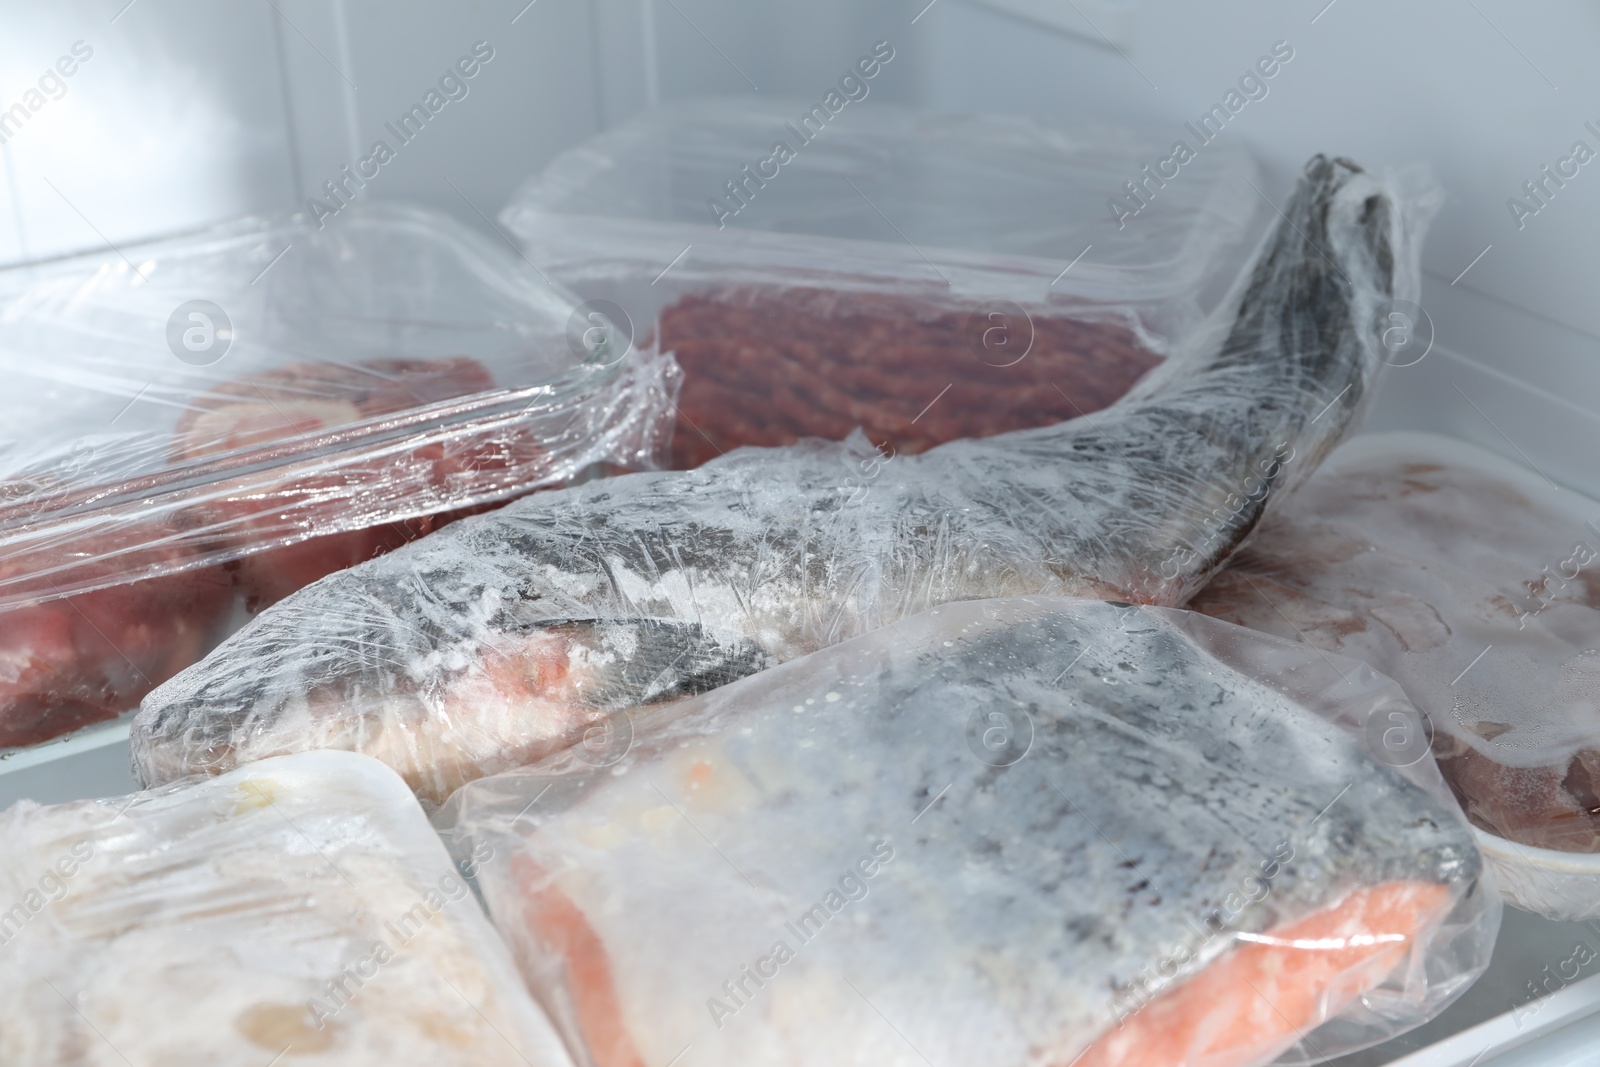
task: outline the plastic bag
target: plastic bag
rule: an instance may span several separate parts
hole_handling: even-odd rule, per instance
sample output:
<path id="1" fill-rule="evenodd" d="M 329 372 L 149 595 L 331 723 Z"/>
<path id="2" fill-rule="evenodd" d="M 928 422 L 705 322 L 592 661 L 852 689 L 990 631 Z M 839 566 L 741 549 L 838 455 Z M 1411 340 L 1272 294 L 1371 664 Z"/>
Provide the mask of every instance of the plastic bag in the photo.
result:
<path id="1" fill-rule="evenodd" d="M 1188 334 L 1224 291 L 1270 212 L 1248 182 L 1261 183 L 1252 158 L 1225 143 L 1205 147 L 1171 182 L 1148 175 L 1150 136 L 1116 128 L 1067 132 L 1013 117 L 925 115 L 872 99 L 831 118 L 802 104 L 740 97 L 682 103 L 647 112 L 563 154 L 519 190 L 500 217 L 544 270 L 588 299 L 607 299 L 644 333 L 650 325 L 686 371 L 673 464 L 690 468 L 741 445 L 787 445 L 809 435 L 838 440 L 859 425 L 874 445 L 912 454 L 946 441 L 1052 424 L 1099 410 L 1118 398 Z"/>
<path id="2" fill-rule="evenodd" d="M 0 448 L 0 661 L 0 747 L 30 743 L 132 709 L 150 688 L 197 659 L 245 616 L 323 575 L 398 546 L 468 510 L 570 478 L 598 464 L 648 467 L 663 455 L 677 374 L 670 361 L 604 336 L 595 352 L 569 343 L 577 298 L 542 281 L 513 251 L 492 245 L 444 216 L 398 205 L 355 209 L 322 231 L 301 217 L 243 220 L 185 237 L 0 274 L 0 363 L 7 380 Z"/>
<path id="3" fill-rule="evenodd" d="M 43 807 L 23 800 L 0 816 L 0 949 L 7 959 L 0 976 L 9 1016 L 0 1033 L 0 1060 L 8 1064 L 106 1067 L 147 1064 L 259 1067 L 274 1060 L 318 1064 L 570 1065 L 552 1025 L 525 991 L 506 950 L 401 781 L 375 761 L 346 753 L 312 753 L 263 762 L 230 775 L 127 797 Z"/>
<path id="4" fill-rule="evenodd" d="M 1594 563 L 1600 556 L 1600 505 L 1552 487 L 1537 474 L 1459 441 L 1419 434 L 1386 434 L 1352 440 L 1284 508 L 1268 518 L 1246 548 L 1191 604 L 1197 611 L 1364 660 L 1398 680 L 1426 716 L 1436 758 L 1471 820 L 1482 829 L 1535 850 L 1501 849 L 1527 861 L 1539 849 L 1600 853 L 1600 591 Z M 1563 918 L 1594 914 L 1600 863 L 1594 863 L 1578 893 L 1552 905 Z M 1513 899 L 1534 905 L 1553 888 L 1547 871 Z"/>
<path id="5" fill-rule="evenodd" d="M 1319 1061 L 1396 1035 L 1436 1014 L 1486 967 L 1500 913 L 1468 827 L 1427 760 L 1400 771 L 1364 752 L 1362 722 L 1405 699 L 1395 684 L 1366 668 L 1178 610 L 1045 598 L 950 604 L 691 700 L 632 717 L 626 743 L 575 747 L 543 763 L 469 784 L 434 819 L 473 874 L 529 985 L 585 1063 L 665 1062 L 688 1046 L 696 1064 L 915 1064 L 934 1050 L 948 1063 L 1233 1066 Z"/>
<path id="6" fill-rule="evenodd" d="M 533 760 L 598 725 L 614 710 L 680 697 L 868 631 L 945 601 L 1048 592 L 1172 604 L 1186 601 L 1254 526 L 1267 503 L 1315 465 L 1362 410 L 1379 362 L 1372 316 L 1383 295 L 1417 277 L 1407 258 L 1409 210 L 1371 175 L 1318 158 L 1234 304 L 1237 310 L 1193 354 L 1157 370 L 1140 394 L 1089 420 L 944 445 L 920 456 L 889 458 L 856 439 L 737 451 L 693 471 L 632 474 L 551 492 L 460 523 L 385 557 L 330 577 L 264 613 L 200 664 L 150 694 L 132 728 L 134 767 L 146 784 L 306 747 L 352 748 L 384 759 L 435 804 L 462 782 Z"/>

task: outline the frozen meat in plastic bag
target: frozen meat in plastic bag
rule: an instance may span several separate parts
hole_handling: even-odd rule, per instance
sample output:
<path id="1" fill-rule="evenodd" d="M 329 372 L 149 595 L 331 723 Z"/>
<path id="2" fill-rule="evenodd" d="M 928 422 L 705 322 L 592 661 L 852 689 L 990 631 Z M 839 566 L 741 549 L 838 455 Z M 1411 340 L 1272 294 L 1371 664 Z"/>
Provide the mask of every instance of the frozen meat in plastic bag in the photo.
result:
<path id="1" fill-rule="evenodd" d="M 1218 142 L 1185 165 L 1184 176 L 1142 204 L 1111 210 L 1107 200 L 1146 164 L 1147 130 L 1053 127 L 1015 116 L 936 114 L 907 109 L 877 98 L 832 122 L 825 110 L 759 95 L 672 102 L 640 113 L 561 154 L 516 192 L 500 217 L 540 268 L 587 299 L 608 300 L 640 323 L 655 322 L 660 348 L 673 352 L 685 372 L 672 465 L 691 468 L 742 445 L 783 446 L 812 435 L 838 440 L 859 426 L 873 444 L 905 456 L 954 439 L 1054 424 L 1105 408 L 1176 349 L 1221 296 L 1273 212 L 1251 186 L 1262 181 L 1244 148 Z"/>
<path id="2" fill-rule="evenodd" d="M 143 1067 L 264 1067 L 269 1063 L 385 1067 L 398 1063 L 566 1067 L 571 1063 L 550 1023 L 524 989 L 505 948 L 404 785 L 383 765 L 353 754 L 321 752 L 266 761 L 228 775 L 121 798 L 42 807 L 24 800 L 0 815 L 0 985 L 9 1015 L 0 1030 L 0 1062 L 17 1067 Z"/>
<path id="3" fill-rule="evenodd" d="M 630 742 L 598 762 L 581 747 L 464 787 L 434 819 L 459 854 L 475 856 L 475 880 L 531 987 L 586 1063 L 819 1064 L 961 1063 L 1098 1067 L 1238 1067 L 1319 1061 L 1384 1039 L 1426 1021 L 1485 968 L 1500 915 L 1469 829 L 1429 761 L 1398 770 L 1364 750 L 1362 723 L 1403 696 L 1372 670 L 1182 611 L 1050 597 L 950 604 L 673 706 L 637 715 Z M 1302 668 L 1280 689 L 1282 667 Z"/>
<path id="4" fill-rule="evenodd" d="M 1428 719 L 1411 724 L 1412 732 L 1429 732 L 1439 766 L 1474 824 L 1515 844 L 1498 849 L 1523 871 L 1496 871 L 1514 901 L 1557 918 L 1594 916 L 1598 866 L 1579 884 L 1559 887 L 1566 875 L 1526 869 L 1535 849 L 1600 853 L 1600 583 L 1594 563 L 1600 556 L 1600 505 L 1554 487 L 1536 473 L 1462 442 L 1421 434 L 1380 434 L 1348 442 L 1283 508 L 1267 518 L 1253 539 L 1190 605 L 1207 614 L 1363 660 L 1396 679 Z M 1393 740 L 1407 741 L 1402 723 Z"/>
<path id="5" fill-rule="evenodd" d="M 1315 466 L 1362 411 L 1379 363 L 1374 323 L 1382 302 L 1414 285 L 1420 204 L 1350 163 L 1315 158 L 1227 316 L 1189 357 L 1156 370 L 1139 394 L 1096 416 L 1052 427 L 949 443 L 920 456 L 887 458 L 856 440 L 737 451 L 693 471 L 632 474 L 544 494 L 465 521 L 383 558 L 330 577 L 264 613 L 201 663 L 149 695 L 133 727 L 134 766 L 146 783 L 221 769 L 268 755 L 317 747 L 350 748 L 380 757 L 435 803 L 468 779 L 527 762 L 574 739 L 620 709 L 682 696 L 879 627 L 943 601 L 1046 592 L 1180 604 L 1211 575 L 1277 496 Z"/>
<path id="6" fill-rule="evenodd" d="M 406 543 L 453 518 L 600 467 L 648 467 L 664 456 L 677 377 L 672 361 L 623 337 L 572 331 L 582 319 L 576 296 L 544 281 L 516 255 L 436 213 L 389 203 L 354 208 L 324 230 L 302 216 L 236 220 L 191 235 L 0 273 L 0 365 L 9 383 L 0 412 L 0 746 L 27 744 L 130 711 L 150 689 L 203 655 L 247 614 L 328 573 Z"/>

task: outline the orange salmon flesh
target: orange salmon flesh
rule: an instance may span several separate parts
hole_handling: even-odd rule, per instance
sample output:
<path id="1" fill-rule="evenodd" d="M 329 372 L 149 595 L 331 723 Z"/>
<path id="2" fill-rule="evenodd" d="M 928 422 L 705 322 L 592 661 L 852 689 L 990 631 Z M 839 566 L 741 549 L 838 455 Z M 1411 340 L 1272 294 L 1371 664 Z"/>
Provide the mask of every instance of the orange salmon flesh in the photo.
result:
<path id="1" fill-rule="evenodd" d="M 1442 918 L 1452 899 L 1448 887 L 1431 883 L 1400 881 L 1355 891 L 1338 904 L 1260 935 L 1252 935 L 1201 972 L 1164 993 L 1102 1037 L 1076 1060 L 1076 1067 L 1252 1067 L 1269 1063 L 1310 1031 L 1361 995 L 1381 984 L 1428 929 Z"/>
<path id="2" fill-rule="evenodd" d="M 1337 904 L 1260 935 L 1240 935 L 1240 943 L 1200 973 L 1167 990 L 1062 1067 L 1201 1067 L 1262 1067 L 1359 996 L 1378 986 L 1450 908 L 1451 891 L 1434 883 L 1399 881 L 1354 891 Z M 643 1061 L 626 1028 L 604 947 L 578 907 L 545 879 L 544 872 L 522 855 L 513 860 L 517 883 L 523 887 L 522 920 L 543 952 L 559 957 L 566 980 L 566 995 L 594 1067 L 642 1067 Z"/>

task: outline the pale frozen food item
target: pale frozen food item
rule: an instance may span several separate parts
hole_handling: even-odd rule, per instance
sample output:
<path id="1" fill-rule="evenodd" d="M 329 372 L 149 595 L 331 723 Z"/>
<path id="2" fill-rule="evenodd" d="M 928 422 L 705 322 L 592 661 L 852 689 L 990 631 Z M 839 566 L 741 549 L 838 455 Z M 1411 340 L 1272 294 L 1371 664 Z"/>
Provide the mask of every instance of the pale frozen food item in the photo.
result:
<path id="1" fill-rule="evenodd" d="M 1035 593 L 1090 595 L 1166 604 L 1182 603 L 1216 570 L 1277 497 L 1315 467 L 1363 411 L 1380 364 L 1374 317 L 1383 301 L 1415 284 L 1420 202 L 1347 162 L 1315 158 L 1228 312 L 1185 358 L 1168 361 L 1117 406 L 1084 420 L 940 446 L 920 456 L 886 457 L 854 439 L 738 451 L 691 471 L 632 474 L 542 494 L 471 519 L 290 596 L 146 699 L 132 729 L 135 766 L 146 783 L 310 747 L 350 748 L 383 758 L 433 803 L 466 780 L 527 762 L 571 741 L 618 710 L 692 693 L 884 625 L 943 601 Z"/>
<path id="2" fill-rule="evenodd" d="M 569 1067 L 570 1061 L 546 1017 L 524 990 L 505 948 L 402 781 L 378 762 L 351 753 L 315 752 L 263 761 L 233 773 L 125 797 L 44 807 L 22 800 L 0 817 L 0 981 L 9 1017 L 0 1030 L 0 1062 L 17 1067 L 264 1067 L 267 1063 L 346 1067 L 425 1063 L 433 1067 Z"/>
<path id="3" fill-rule="evenodd" d="M 461 856 L 493 854 L 476 875 L 488 906 L 539 999 L 595 1067 L 683 1060 L 703 1065 L 914 1065 L 924 1062 L 1111 1067 L 1240 1067 L 1319 1060 L 1392 1037 L 1439 1012 L 1486 967 L 1500 912 L 1470 831 L 1430 762 L 1388 767 L 1366 746 L 1365 722 L 1402 698 L 1396 685 L 1367 668 L 1184 611 L 1054 597 L 949 604 L 706 694 L 632 717 L 628 742 L 606 752 L 577 746 L 537 764 L 466 785 L 434 819 Z"/>

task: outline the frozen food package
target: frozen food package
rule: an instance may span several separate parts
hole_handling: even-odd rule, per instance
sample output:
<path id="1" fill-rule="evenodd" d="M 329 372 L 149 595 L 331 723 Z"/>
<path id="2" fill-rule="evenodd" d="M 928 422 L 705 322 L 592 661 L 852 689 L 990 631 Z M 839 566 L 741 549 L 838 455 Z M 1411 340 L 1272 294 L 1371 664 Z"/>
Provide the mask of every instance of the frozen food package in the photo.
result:
<path id="1" fill-rule="evenodd" d="M 1504 840 L 1496 851 L 1528 861 L 1544 851 L 1600 854 L 1600 577 L 1600 504 L 1557 488 L 1535 472 L 1457 440 L 1405 432 L 1358 437 L 1339 449 L 1299 493 L 1264 521 L 1252 540 L 1192 603 L 1195 610 L 1365 661 L 1396 679 L 1424 714 L 1439 765 L 1474 825 Z M 1499 877 L 1517 901 L 1568 919 L 1600 915 L 1600 862 L 1592 862 L 1576 896 L 1540 909 L 1537 900 L 1551 895 L 1556 875 L 1526 870 Z"/>
<path id="2" fill-rule="evenodd" d="M 349 753 L 317 752 L 265 761 L 221 777 L 181 783 L 134 796 L 45 807 L 23 800 L 0 815 L 0 885 L 8 910 L 0 914 L 0 981 L 9 1013 L 0 1033 L 0 1061 L 16 1067 L 264 1067 L 269 1063 L 364 1067 L 420 1062 L 441 1067 L 571 1067 L 559 1037 L 524 987 L 503 943 L 402 782 L 378 762 Z"/>
<path id="3" fill-rule="evenodd" d="M 1313 1062 L 1370 1045 L 1428 1020 L 1485 968 L 1501 912 L 1467 825 L 1428 760 L 1398 769 L 1367 748 L 1366 719 L 1405 700 L 1396 684 L 1354 661 L 1325 661 L 1310 650 L 1178 610 L 1062 598 L 1025 598 L 946 605 L 684 702 L 635 715 L 611 745 L 577 746 L 534 765 L 466 785 L 434 819 L 474 876 L 531 989 L 587 1064 L 690 1063 L 1079 1065 L 1083 1067 L 1234 1067 Z M 1283 666 L 1302 668 L 1280 689 Z"/>
<path id="4" fill-rule="evenodd" d="M 198 659 L 243 618 L 319 577 L 399 546 L 460 515 L 593 469 L 653 467 L 664 459 L 677 373 L 670 360 L 588 326 L 575 296 L 541 279 L 513 248 L 482 238 L 445 216 L 399 204 L 354 207 L 321 229 L 302 216 L 234 221 L 212 229 L 111 252 L 0 272 L 0 360 L 8 385 L 0 412 L 0 748 L 30 744 L 134 709 L 149 689 Z"/>
<path id="5" fill-rule="evenodd" d="M 594 728 L 618 710 L 687 695 L 868 631 L 942 602 L 1044 592 L 1179 605 L 1201 586 L 1258 520 L 1263 508 L 1319 462 L 1363 410 L 1380 362 L 1374 314 L 1390 293 L 1415 284 L 1413 201 L 1351 164 L 1315 158 L 1285 214 L 1217 329 L 1195 339 L 1203 347 L 1160 368 L 1138 394 L 1089 419 L 942 445 L 920 456 L 888 457 L 861 439 L 737 451 L 692 471 L 635 473 L 533 496 L 492 514 L 470 518 L 386 556 L 332 576 L 270 608 L 199 664 L 150 693 L 132 727 L 133 765 L 145 783 L 220 770 L 263 756 L 326 746 L 361 751 L 390 763 L 432 804 L 469 779 L 528 762 Z"/>
<path id="6" fill-rule="evenodd" d="M 672 463 L 690 468 L 742 445 L 785 446 L 810 435 L 839 440 L 859 425 L 873 444 L 906 455 L 955 439 L 1053 424 L 1105 408 L 1178 347 L 1233 278 L 1272 213 L 1251 184 L 1262 185 L 1254 160 L 1243 149 L 1218 142 L 1163 177 L 1149 170 L 1149 133 L 1117 128 L 1063 130 L 1008 116 L 922 114 L 870 97 L 839 112 L 747 96 L 677 103 L 644 113 L 561 155 L 517 192 L 500 217 L 542 268 L 589 300 L 606 301 L 641 333 L 652 330 L 685 371 Z"/>

